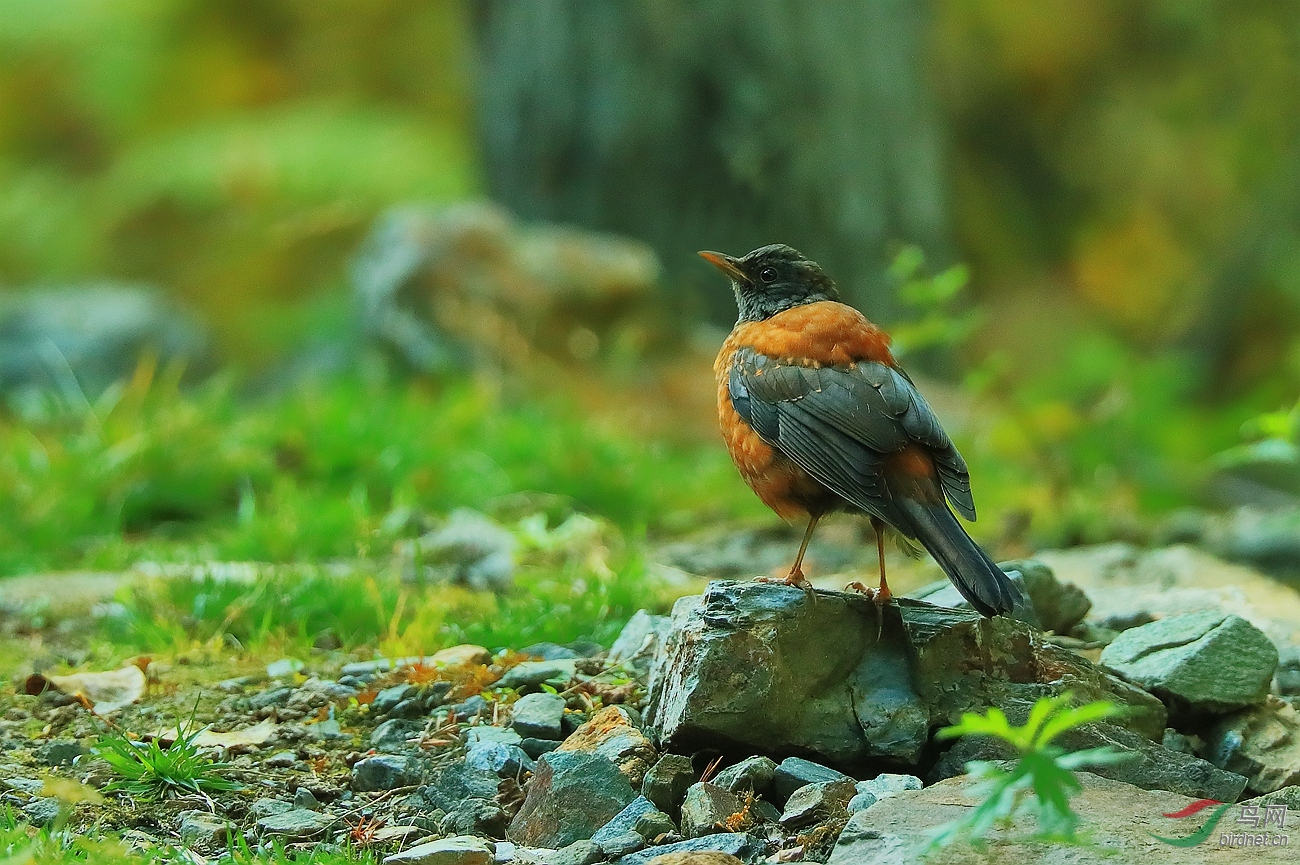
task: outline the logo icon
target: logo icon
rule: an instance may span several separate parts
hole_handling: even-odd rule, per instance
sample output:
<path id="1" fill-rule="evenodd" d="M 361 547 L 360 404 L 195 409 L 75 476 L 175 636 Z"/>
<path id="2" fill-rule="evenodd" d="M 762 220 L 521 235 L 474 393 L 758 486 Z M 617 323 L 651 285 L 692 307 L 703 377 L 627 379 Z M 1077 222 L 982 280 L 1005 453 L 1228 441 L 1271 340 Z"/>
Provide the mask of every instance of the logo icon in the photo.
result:
<path id="1" fill-rule="evenodd" d="M 1200 799 L 1179 810 L 1161 815 L 1167 818 L 1182 819 L 1192 816 L 1212 806 L 1218 806 L 1202 826 L 1187 836 L 1180 838 L 1172 838 L 1150 833 L 1153 838 L 1170 845 L 1180 847 L 1190 847 L 1198 845 L 1210 837 L 1224 814 L 1231 806 L 1213 799 Z"/>

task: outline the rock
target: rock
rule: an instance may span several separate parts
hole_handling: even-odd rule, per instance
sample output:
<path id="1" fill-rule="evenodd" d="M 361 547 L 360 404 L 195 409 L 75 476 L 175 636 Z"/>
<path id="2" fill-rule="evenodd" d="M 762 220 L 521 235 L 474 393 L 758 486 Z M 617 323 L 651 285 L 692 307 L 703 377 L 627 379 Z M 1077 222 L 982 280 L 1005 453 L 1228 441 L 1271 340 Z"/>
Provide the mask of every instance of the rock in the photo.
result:
<path id="1" fill-rule="evenodd" d="M 297 754 L 293 751 L 282 751 L 274 753 L 264 761 L 263 765 L 269 768 L 292 768 L 298 761 Z"/>
<path id="2" fill-rule="evenodd" d="M 679 754 L 663 754 L 646 773 L 646 777 L 641 784 L 641 794 L 651 801 L 655 807 L 665 813 L 676 814 L 686 794 L 686 789 L 695 783 L 695 771 L 690 761 L 690 757 L 683 757 Z"/>
<path id="3" fill-rule="evenodd" d="M 697 782 L 688 789 L 681 807 L 681 833 L 689 839 L 725 830 L 726 819 L 742 811 L 743 805 L 736 795 L 711 783 Z"/>
<path id="4" fill-rule="evenodd" d="M 545 755 L 539 760 L 524 803 L 510 826 L 509 833 L 512 839 L 529 846 L 559 848 L 580 840 L 587 840 L 637 798 L 627 778 L 614 763 L 602 755 L 579 751 L 557 751 Z"/>
<path id="5" fill-rule="evenodd" d="M 340 683 L 347 677 L 369 677 L 364 680 L 369 681 L 378 673 L 414 666 L 455 667 L 467 665 L 485 665 L 491 663 L 492 653 L 484 647 L 468 644 L 461 644 L 438 651 L 430 656 L 417 656 L 392 659 L 383 658 L 346 664 L 341 668 Z"/>
<path id="6" fill-rule="evenodd" d="M 49 766 L 71 766 L 75 759 L 86 752 L 76 740 L 55 740 L 46 743 L 35 750 L 35 755 L 42 764 Z"/>
<path id="7" fill-rule="evenodd" d="M 484 839 L 470 836 L 458 836 L 436 840 L 415 846 L 383 858 L 384 865 L 491 865 L 494 861 L 494 851 L 491 843 Z"/>
<path id="8" fill-rule="evenodd" d="M 906 597 L 922 601 L 938 606 L 953 609 L 972 610 L 974 609 L 949 580 L 943 579 L 931 583 L 907 594 Z M 1025 623 L 1038 630 L 1047 630 L 1043 625 L 1031 599 L 1022 574 L 1017 571 L 1006 573 L 1020 594 L 1009 616 Z"/>
<path id="9" fill-rule="evenodd" d="M 376 715 L 383 715 L 388 713 L 399 704 L 416 694 L 416 688 L 408 684 L 401 684 L 381 690 L 372 701 L 370 711 Z"/>
<path id="10" fill-rule="evenodd" d="M 254 801 L 249 810 L 250 815 L 255 819 L 285 813 L 293 809 L 292 804 L 278 799 L 263 797 Z"/>
<path id="11" fill-rule="evenodd" d="M 505 688 L 520 689 L 537 686 L 543 683 L 566 684 L 576 673 L 576 659 L 560 659 L 552 661 L 526 661 L 511 667 L 497 683 L 496 687 Z"/>
<path id="12" fill-rule="evenodd" d="M 535 762 L 519 746 L 490 742 L 476 744 L 467 749 L 465 757 L 466 766 L 475 769 L 490 771 L 502 778 L 522 779 L 524 773 L 534 771 Z"/>
<path id="13" fill-rule="evenodd" d="M 293 803 L 294 808 L 298 809 L 314 811 L 319 811 L 321 806 L 313 793 L 307 787 L 299 787 L 295 793 Z"/>
<path id="14" fill-rule="evenodd" d="M 484 724 L 464 729 L 464 740 L 467 747 L 490 743 L 520 746 L 523 739 L 517 731 L 506 727 L 500 727 Z"/>
<path id="15" fill-rule="evenodd" d="M 541 739 L 530 738 L 521 740 L 520 747 L 527 755 L 535 760 L 540 758 L 543 754 L 549 753 L 557 749 L 561 743 L 561 741 Z"/>
<path id="16" fill-rule="evenodd" d="M 1170 617 L 1122 632 L 1101 654 L 1101 665 L 1165 699 L 1181 713 L 1222 713 L 1263 701 L 1278 662 L 1278 653 L 1272 642 L 1260 630 L 1238 616 L 1214 611 L 1207 611 Z"/>
<path id="17" fill-rule="evenodd" d="M 1300 811 L 1300 785 L 1293 785 L 1241 802 L 1241 806 L 1259 806 L 1273 804 L 1273 805 L 1282 804 L 1287 806 L 1289 810 Z"/>
<path id="18" fill-rule="evenodd" d="M 303 670 L 305 665 L 301 660 L 294 658 L 281 658 L 266 665 L 266 674 L 268 678 L 275 679 L 281 679 L 293 676 Z"/>
<path id="19" fill-rule="evenodd" d="M 868 808 L 875 804 L 879 800 L 876 796 L 870 792 L 856 792 L 854 796 L 849 802 L 846 808 L 847 813 L 851 815 Z"/>
<path id="20" fill-rule="evenodd" d="M 635 829 L 647 842 L 653 842 L 663 835 L 676 833 L 677 827 L 669 815 L 661 811 L 656 810 L 647 813 L 638 818 Z"/>
<path id="21" fill-rule="evenodd" d="M 542 642 L 525 647 L 519 650 L 520 654 L 526 655 L 536 659 L 547 660 L 575 659 L 583 656 L 571 648 L 551 642 Z"/>
<path id="22" fill-rule="evenodd" d="M 1274 676 L 1273 687 L 1273 693 L 1283 696 L 1295 696 L 1300 695 L 1300 647 L 1292 644 L 1279 645 L 1279 664 Z"/>
<path id="23" fill-rule="evenodd" d="M 646 727 L 663 748 L 688 752 L 700 747 L 764 751 L 774 744 L 838 765 L 857 765 L 886 758 L 914 766 L 934 727 L 958 722 L 962 712 L 1035 700 L 1039 696 L 1071 690 L 1080 700 L 1109 699 L 1129 710 L 1123 723 L 1152 738 L 1162 735 L 1167 715 L 1162 704 L 1149 694 L 1108 674 L 1072 652 L 1050 644 L 1026 624 L 1004 617 L 985 620 L 976 614 L 905 599 L 882 609 L 859 595 L 819 591 L 814 605 L 801 590 L 773 584 L 712 582 L 702 596 L 682 598 L 674 605 L 672 630 L 651 672 Z"/>
<path id="24" fill-rule="evenodd" d="M 1211 518 L 1205 528 L 1205 543 L 1212 551 L 1228 560 L 1246 562 L 1268 571 L 1293 576 L 1300 572 L 1300 510 L 1293 506 L 1277 508 L 1242 507 L 1223 517 Z M 1271 464 L 1268 469 L 1274 480 L 1278 477 L 1279 468 Z M 1294 456 L 1289 469 L 1293 480 L 1296 476 Z"/>
<path id="25" fill-rule="evenodd" d="M 1165 749 L 1195 756 L 1202 752 L 1205 743 L 1199 736 L 1180 733 L 1172 728 L 1167 728 L 1161 743 Z"/>
<path id="26" fill-rule="evenodd" d="M 1112 865 L 1118 861 L 1148 861 L 1168 865 L 1194 865 L 1216 859 L 1217 838 L 1186 848 L 1168 845 L 1151 838 L 1151 833 L 1171 837 L 1185 837 L 1204 823 L 1204 818 L 1166 818 L 1161 815 L 1178 812 L 1196 800 L 1164 791 L 1145 791 L 1118 781 L 1079 771 L 1082 791 L 1070 801 L 1088 835 L 1088 844 L 1066 847 L 1042 842 L 1033 837 L 1037 829 L 1036 817 L 1027 809 L 1016 817 L 1010 829 L 990 831 L 988 851 L 980 852 L 965 844 L 958 844 L 936 859 L 980 865 L 1011 863 L 1018 865 L 1058 865 L 1065 860 L 1074 865 Z M 967 815 L 980 798 L 971 790 L 978 782 L 968 777 L 958 777 L 919 790 L 902 792 L 852 816 L 842 833 L 827 865 L 906 865 L 927 860 L 925 853 L 938 826 Z M 1280 863 L 1294 861 L 1294 851 L 1261 847 L 1250 851 L 1250 860 Z M 1218 831 L 1238 831 L 1227 827 L 1230 816 Z"/>
<path id="27" fill-rule="evenodd" d="M 648 865 L 744 865 L 743 861 L 727 853 L 703 851 L 705 852 L 685 852 L 660 855 L 649 861 Z"/>
<path id="28" fill-rule="evenodd" d="M 606 857 L 614 858 L 638 851 L 646 846 L 646 841 L 641 835 L 634 831 L 629 831 L 607 838 L 599 844 L 600 851 Z"/>
<path id="29" fill-rule="evenodd" d="M 578 751 L 598 754 L 612 760 L 626 776 L 634 787 L 640 788 L 647 771 L 656 760 L 657 754 L 649 739 L 635 726 L 633 716 L 627 707 L 615 705 L 601 709 L 564 741 L 556 752 Z"/>
<path id="30" fill-rule="evenodd" d="M 418 765 L 409 757 L 398 755 L 377 755 L 357 762 L 352 769 L 352 790 L 359 792 L 371 792 L 395 789 L 419 783 L 420 773 Z"/>
<path id="31" fill-rule="evenodd" d="M 506 591 L 513 585 L 517 540 L 511 532 L 480 512 L 467 508 L 458 508 L 452 512 L 441 527 L 414 540 L 399 544 L 397 550 L 403 569 L 403 579 L 409 582 L 453 582 L 481 591 Z"/>
<path id="32" fill-rule="evenodd" d="M 249 705 L 254 711 L 276 706 L 284 705 L 292 695 L 294 688 L 282 687 L 264 691 L 250 698 Z"/>
<path id="33" fill-rule="evenodd" d="M 450 808 L 439 823 L 439 832 L 448 835 L 476 835 L 497 838 L 504 838 L 509 822 L 509 817 L 498 802 L 480 798 L 470 798 L 457 803 Z"/>
<path id="34" fill-rule="evenodd" d="M 208 848 L 224 847 L 234 824 L 230 821 L 207 812 L 190 810 L 182 812 L 179 816 L 179 824 L 178 833 L 182 841 L 187 845 Z"/>
<path id="35" fill-rule="evenodd" d="M 1275 698 L 1264 704 L 1223 718 L 1208 735 L 1209 757 L 1215 765 L 1245 776 L 1250 789 L 1259 793 L 1268 793 L 1293 785 L 1300 785 L 1300 712 L 1290 705 Z"/>
<path id="36" fill-rule="evenodd" d="M 718 773 L 713 783 L 737 794 L 750 790 L 759 795 L 765 794 L 771 788 L 777 764 L 769 758 L 762 756 L 752 756 Z"/>
<path id="37" fill-rule="evenodd" d="M 176 360 L 187 361 L 192 369 L 204 364 L 208 351 L 208 339 L 196 320 L 167 301 L 161 292 L 137 285 L 107 282 L 31 292 L 11 293 L 0 299 L 0 389 L 8 391 L 16 388 L 67 389 L 70 377 L 92 400 L 115 381 L 130 377 L 142 357 L 153 356 L 161 368 Z"/>
<path id="38" fill-rule="evenodd" d="M 519 698 L 511 707 L 511 727 L 523 737 L 550 739 L 560 739 L 562 735 L 562 723 L 566 702 L 564 698 L 551 693 L 533 693 Z"/>
<path id="39" fill-rule="evenodd" d="M 775 768 L 773 775 L 773 784 L 777 798 L 782 801 L 786 800 L 797 790 L 809 784 L 832 781 L 854 780 L 848 776 L 825 766 L 800 758 L 787 758 Z"/>
<path id="40" fill-rule="evenodd" d="M 36 797 L 26 804 L 22 810 L 28 821 L 34 826 L 44 828 L 51 826 L 57 819 L 61 811 L 61 802 L 55 797 Z"/>
<path id="41" fill-rule="evenodd" d="M 648 672 L 656 652 L 669 631 L 671 620 L 668 616 L 654 615 L 643 609 L 632 615 L 609 650 L 608 661 L 612 664 L 624 664 L 643 674 Z"/>
<path id="42" fill-rule="evenodd" d="M 426 665 L 442 667 L 477 666 L 490 664 L 492 660 L 492 653 L 484 647 L 472 644 L 460 644 L 437 651 L 428 658 Z"/>
<path id="43" fill-rule="evenodd" d="M 758 837 L 745 833 L 717 833 L 676 843 L 649 848 L 623 857 L 617 861 L 617 865 L 711 865 L 722 865 L 733 860 L 710 858 L 702 858 L 699 854 L 718 853 L 730 856 L 746 865 L 755 865 L 766 856 L 766 844 Z"/>
<path id="44" fill-rule="evenodd" d="M 855 789 L 860 793 L 868 793 L 874 796 L 877 800 L 886 798 L 904 791 L 921 789 L 923 785 L 921 779 L 915 775 L 883 773 L 873 779 L 858 782 Z"/>
<path id="45" fill-rule="evenodd" d="M 389 719 L 379 724 L 372 733 L 370 739 L 371 747 L 380 752 L 397 752 L 407 750 L 415 747 L 409 740 L 421 732 L 424 725 L 408 719 Z"/>
<path id="46" fill-rule="evenodd" d="M 335 823 L 336 819 L 328 815 L 307 810 L 293 809 L 281 813 L 269 815 L 256 821 L 256 825 L 265 834 L 282 836 L 289 839 L 305 839 L 318 836 Z"/>
<path id="47" fill-rule="evenodd" d="M 1020 583 L 1031 602 L 1042 629 L 1065 635 L 1086 617 L 1092 606 L 1090 599 L 1080 588 L 1072 583 L 1059 581 L 1049 565 L 1036 559 L 1024 559 L 998 563 L 998 567 L 1005 572 L 1018 572 L 1021 576 Z"/>
<path id="48" fill-rule="evenodd" d="M 850 777 L 841 780 L 817 782 L 802 786 L 791 794 L 780 819 L 780 824 L 787 829 L 799 829 L 846 814 L 848 804 L 856 793 L 854 782 Z"/>
<path id="49" fill-rule="evenodd" d="M 643 816 L 657 812 L 656 806 L 642 795 L 635 799 L 612 819 L 591 836 L 591 841 L 603 847 L 606 841 L 628 832 L 635 832 L 638 822 Z"/>
<path id="50" fill-rule="evenodd" d="M 448 763 L 439 766 L 430 772 L 428 782 L 418 791 L 424 800 L 447 813 L 454 811 L 462 802 L 471 799 L 495 801 L 502 780 L 493 772 L 461 763 Z"/>
<path id="51" fill-rule="evenodd" d="M 1246 777 L 1224 770 L 1195 756 L 1168 750 L 1133 732 L 1107 723 L 1094 723 L 1062 733 L 1053 743 L 1068 751 L 1107 746 L 1130 753 L 1134 756 L 1123 763 L 1086 767 L 1094 774 L 1150 790 L 1164 790 L 1198 798 L 1206 798 L 1229 802 L 1237 800 L 1246 785 Z M 1005 760 L 1014 758 L 1014 751 L 1005 743 L 985 736 L 962 738 L 939 759 L 931 773 L 931 780 L 937 780 L 964 774 L 969 760 Z M 1012 718 L 1015 724 L 1024 719 Z"/>
<path id="52" fill-rule="evenodd" d="M 467 698 L 459 704 L 443 707 L 442 711 L 449 717 L 454 716 L 460 723 L 472 723 L 476 724 L 491 717 L 491 711 L 486 700 L 480 695 L 476 694 Z"/>

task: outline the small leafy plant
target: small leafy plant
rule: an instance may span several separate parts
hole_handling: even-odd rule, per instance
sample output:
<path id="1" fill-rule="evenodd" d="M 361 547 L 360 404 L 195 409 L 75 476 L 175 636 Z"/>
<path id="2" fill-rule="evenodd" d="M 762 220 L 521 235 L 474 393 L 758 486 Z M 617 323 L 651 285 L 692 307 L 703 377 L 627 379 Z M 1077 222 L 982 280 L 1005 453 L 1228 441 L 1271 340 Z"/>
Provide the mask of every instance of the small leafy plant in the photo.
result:
<path id="1" fill-rule="evenodd" d="M 146 743 L 137 742 L 120 735 L 101 737 L 96 750 L 119 777 L 109 783 L 105 789 L 110 792 L 121 792 L 146 799 L 159 799 L 182 794 L 203 794 L 240 789 L 240 785 L 222 776 L 229 764 L 210 761 L 194 743 L 202 730 L 193 727 L 192 723 L 177 729 L 177 737 L 169 747 L 163 748 L 157 736 Z"/>
<path id="2" fill-rule="evenodd" d="M 1037 815 L 1037 839 L 1078 843 L 1079 816 L 1071 809 L 1068 799 L 1083 788 L 1073 772 L 1085 766 L 1119 763 L 1132 756 L 1108 746 L 1068 752 L 1050 743 L 1065 731 L 1121 713 L 1113 704 L 1102 700 L 1071 708 L 1072 695 L 1068 692 L 1053 698 L 1041 698 L 1034 704 L 1024 726 L 1012 726 L 1000 708 L 990 708 L 986 714 L 964 713 L 959 724 L 939 730 L 939 738 L 954 738 L 965 735 L 995 736 L 1015 748 L 1020 757 L 1009 771 L 990 761 L 972 761 L 967 767 L 970 774 L 981 783 L 974 789 L 982 800 L 967 816 L 939 827 L 932 841 L 931 848 L 946 846 L 963 837 L 982 847 L 984 836 L 996 825 L 1007 827 L 1024 806 Z"/>

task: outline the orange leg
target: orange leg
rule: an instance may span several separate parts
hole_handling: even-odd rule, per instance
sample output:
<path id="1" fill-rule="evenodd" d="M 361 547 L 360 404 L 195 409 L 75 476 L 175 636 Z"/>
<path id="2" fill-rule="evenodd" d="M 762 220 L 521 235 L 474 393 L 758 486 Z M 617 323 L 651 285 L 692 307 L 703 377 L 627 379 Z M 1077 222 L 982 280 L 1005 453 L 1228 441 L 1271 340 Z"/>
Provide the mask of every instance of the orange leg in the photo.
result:
<path id="1" fill-rule="evenodd" d="M 874 590 L 857 581 L 846 584 L 845 591 L 856 591 L 874 600 L 876 604 L 882 606 L 888 603 L 893 598 L 887 584 L 884 551 L 884 523 L 877 518 L 872 517 L 871 522 L 876 534 L 880 580 L 880 586 L 878 590 Z"/>
<path id="2" fill-rule="evenodd" d="M 783 580 L 759 577 L 759 581 L 766 582 L 781 582 L 787 585 L 801 588 L 812 594 L 813 588 L 802 572 L 801 565 L 821 514 L 811 516 L 796 558 L 787 575 Z"/>

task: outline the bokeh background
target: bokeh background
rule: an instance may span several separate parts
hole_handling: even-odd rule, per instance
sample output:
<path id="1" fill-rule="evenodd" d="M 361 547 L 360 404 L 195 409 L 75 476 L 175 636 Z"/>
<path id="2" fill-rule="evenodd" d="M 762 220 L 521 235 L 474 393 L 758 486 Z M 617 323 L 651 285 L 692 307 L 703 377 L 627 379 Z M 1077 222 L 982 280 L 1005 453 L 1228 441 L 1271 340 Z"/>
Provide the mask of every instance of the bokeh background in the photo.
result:
<path id="1" fill-rule="evenodd" d="M 773 523 L 734 475 L 714 435 L 710 360 L 734 313 L 724 285 L 693 253 L 787 241 L 826 264 L 856 304 L 889 327 L 971 463 L 982 515 L 976 534 L 1003 556 L 1060 543 L 1181 536 L 1226 507 L 1291 508 L 1299 491 L 1296 402 L 1300 372 L 1300 9 L 1285 0 L 1068 0 L 524 2 L 277 0 L 0 0 L 0 442 L 0 572 L 125 567 L 144 561 L 384 561 L 459 506 L 507 523 L 539 513 L 552 528 L 577 513 L 609 524 L 620 556 L 715 525 L 727 531 Z"/>

